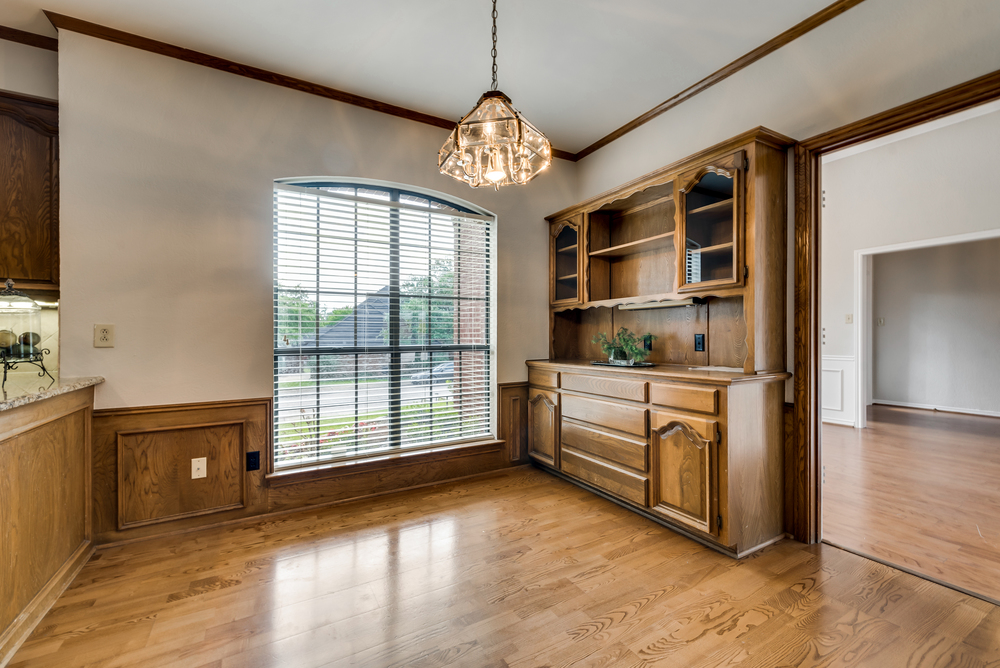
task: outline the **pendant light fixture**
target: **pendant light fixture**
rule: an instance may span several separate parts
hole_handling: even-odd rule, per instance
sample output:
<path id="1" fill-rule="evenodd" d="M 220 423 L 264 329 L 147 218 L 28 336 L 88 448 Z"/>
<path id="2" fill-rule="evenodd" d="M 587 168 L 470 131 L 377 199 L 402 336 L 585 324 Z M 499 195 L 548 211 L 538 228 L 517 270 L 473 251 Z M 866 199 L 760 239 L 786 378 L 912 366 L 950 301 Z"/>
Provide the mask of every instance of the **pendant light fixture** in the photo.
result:
<path id="1" fill-rule="evenodd" d="M 492 88 L 481 96 L 475 108 L 460 121 L 438 153 L 439 172 L 468 183 L 471 187 L 493 187 L 498 190 L 501 185 L 527 183 L 550 164 L 552 150 L 549 140 L 519 114 L 507 96 L 498 90 L 497 78 L 496 49 L 497 38 L 496 25 L 497 15 L 496 0 L 493 0 L 493 50 Z"/>

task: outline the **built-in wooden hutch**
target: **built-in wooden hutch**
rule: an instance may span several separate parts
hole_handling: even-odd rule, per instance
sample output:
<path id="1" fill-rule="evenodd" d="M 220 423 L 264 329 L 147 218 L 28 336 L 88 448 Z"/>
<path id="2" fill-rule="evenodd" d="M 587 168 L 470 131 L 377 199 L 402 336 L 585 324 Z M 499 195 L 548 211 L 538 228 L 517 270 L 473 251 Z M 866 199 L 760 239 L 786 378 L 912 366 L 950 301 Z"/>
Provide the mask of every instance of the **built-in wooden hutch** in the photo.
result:
<path id="1" fill-rule="evenodd" d="M 616 189 L 548 217 L 550 228 L 550 358 L 529 361 L 529 453 L 535 463 L 734 556 L 743 556 L 783 536 L 783 405 L 785 373 L 786 235 L 786 151 L 793 141 L 761 127 Z M 648 358 L 653 367 L 609 367 L 590 364 L 607 358 L 592 340 L 599 331 L 611 336 L 623 325 L 637 334 L 652 333 L 657 337 Z"/>

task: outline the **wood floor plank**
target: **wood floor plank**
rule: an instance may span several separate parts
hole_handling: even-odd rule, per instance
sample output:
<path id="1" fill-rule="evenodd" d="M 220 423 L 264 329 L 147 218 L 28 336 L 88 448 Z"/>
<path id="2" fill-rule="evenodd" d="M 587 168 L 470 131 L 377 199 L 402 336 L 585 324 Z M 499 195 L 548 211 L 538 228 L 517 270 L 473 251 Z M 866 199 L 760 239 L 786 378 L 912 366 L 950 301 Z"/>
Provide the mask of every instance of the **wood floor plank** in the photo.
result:
<path id="1" fill-rule="evenodd" d="M 980 595 L 1000 601 L 1000 458 L 1000 418 L 965 415 L 877 405 L 869 407 L 867 429 L 823 424 L 823 539 Z"/>
<path id="2" fill-rule="evenodd" d="M 275 668 L 416 667 L 513 668 L 683 666 L 940 666 L 1000 667 L 1000 613 L 987 603 L 830 546 L 781 541 L 741 561 L 733 560 L 537 469 L 517 470 L 264 521 L 107 548 L 96 553 L 12 660 L 11 667 Z"/>

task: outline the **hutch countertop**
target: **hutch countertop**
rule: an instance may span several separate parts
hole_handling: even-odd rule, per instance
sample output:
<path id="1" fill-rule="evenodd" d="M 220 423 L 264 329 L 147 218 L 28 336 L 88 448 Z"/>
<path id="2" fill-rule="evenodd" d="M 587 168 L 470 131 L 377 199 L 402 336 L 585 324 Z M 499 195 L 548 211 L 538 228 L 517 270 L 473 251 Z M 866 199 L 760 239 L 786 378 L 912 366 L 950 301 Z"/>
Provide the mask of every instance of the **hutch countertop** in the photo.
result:
<path id="1" fill-rule="evenodd" d="M 641 367 L 596 365 L 586 360 L 560 360 L 529 360 L 525 363 L 530 367 L 543 368 L 580 373 L 593 372 L 607 373 L 611 372 L 639 379 L 658 380 L 666 379 L 723 385 L 747 382 L 756 382 L 789 379 L 791 374 L 786 372 L 758 373 L 754 374 L 725 370 L 712 370 L 684 365 L 658 364 L 651 367 Z"/>

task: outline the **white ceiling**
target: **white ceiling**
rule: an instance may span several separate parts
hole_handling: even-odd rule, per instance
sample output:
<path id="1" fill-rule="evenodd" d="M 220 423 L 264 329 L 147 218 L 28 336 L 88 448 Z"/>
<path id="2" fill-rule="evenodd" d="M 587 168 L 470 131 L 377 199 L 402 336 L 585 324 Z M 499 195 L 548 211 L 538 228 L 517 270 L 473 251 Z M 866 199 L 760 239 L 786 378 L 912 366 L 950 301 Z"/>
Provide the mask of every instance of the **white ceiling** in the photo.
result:
<path id="1" fill-rule="evenodd" d="M 0 24 L 49 35 L 57 34 L 40 12 L 45 9 L 457 121 L 491 85 L 491 3 L 487 0 L 78 0 L 2 0 Z M 574 153 L 830 4 L 833 0 L 684 0 L 498 0 L 499 88 L 511 97 L 515 106 L 560 148 Z"/>

